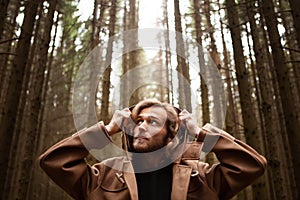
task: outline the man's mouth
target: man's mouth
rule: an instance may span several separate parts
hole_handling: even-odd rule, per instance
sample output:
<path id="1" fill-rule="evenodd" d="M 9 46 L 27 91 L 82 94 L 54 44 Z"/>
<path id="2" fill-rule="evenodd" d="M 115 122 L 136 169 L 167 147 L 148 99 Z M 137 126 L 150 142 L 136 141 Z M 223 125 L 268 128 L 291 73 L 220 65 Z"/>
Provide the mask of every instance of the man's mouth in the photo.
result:
<path id="1" fill-rule="evenodd" d="M 138 136 L 133 138 L 138 141 L 148 140 L 148 138 L 144 136 Z"/>

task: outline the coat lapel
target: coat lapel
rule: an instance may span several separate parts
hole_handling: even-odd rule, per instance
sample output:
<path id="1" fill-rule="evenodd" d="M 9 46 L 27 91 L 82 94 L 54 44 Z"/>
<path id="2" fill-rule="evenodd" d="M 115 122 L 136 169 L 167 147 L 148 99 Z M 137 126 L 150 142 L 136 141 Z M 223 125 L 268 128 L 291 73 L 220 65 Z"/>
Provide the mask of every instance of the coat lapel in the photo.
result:
<path id="1" fill-rule="evenodd" d="M 132 165 L 133 164 L 129 161 L 125 161 L 124 164 L 124 178 L 128 188 L 130 195 L 131 199 L 134 200 L 138 200 L 138 192 L 136 180 Z"/>
<path id="2" fill-rule="evenodd" d="M 187 195 L 190 178 L 192 170 L 192 167 L 184 165 L 176 164 L 174 164 L 173 169 L 173 178 L 172 187 L 171 200 L 182 200 L 187 199 Z"/>

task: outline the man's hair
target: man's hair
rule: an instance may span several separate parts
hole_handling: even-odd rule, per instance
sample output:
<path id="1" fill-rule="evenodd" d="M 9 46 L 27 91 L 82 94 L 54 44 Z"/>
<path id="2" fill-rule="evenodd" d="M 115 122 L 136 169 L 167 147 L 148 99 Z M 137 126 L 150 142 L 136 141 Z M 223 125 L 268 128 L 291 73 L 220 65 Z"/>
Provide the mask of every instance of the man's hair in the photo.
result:
<path id="1" fill-rule="evenodd" d="M 131 108 L 131 116 L 134 122 L 136 122 L 140 113 L 142 112 L 142 110 L 153 106 L 162 108 L 166 111 L 167 117 L 165 124 L 167 129 L 167 137 L 173 139 L 178 131 L 180 122 L 179 121 L 179 115 L 180 110 L 169 104 L 160 102 L 161 101 L 147 99 L 147 100 L 140 101 L 138 104 Z M 127 141 L 128 149 L 129 151 L 133 151 L 132 142 L 133 142 L 132 133 L 129 135 L 127 135 Z M 131 128 L 130 132 L 134 130 L 132 129 Z"/>

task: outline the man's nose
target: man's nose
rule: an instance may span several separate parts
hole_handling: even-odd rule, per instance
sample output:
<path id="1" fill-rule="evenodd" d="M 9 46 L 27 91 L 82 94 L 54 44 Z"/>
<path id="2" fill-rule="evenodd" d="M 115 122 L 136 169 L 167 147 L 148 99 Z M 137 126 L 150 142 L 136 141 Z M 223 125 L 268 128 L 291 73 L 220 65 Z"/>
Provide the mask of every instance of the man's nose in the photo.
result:
<path id="1" fill-rule="evenodd" d="M 143 121 L 138 125 L 138 129 L 141 131 L 146 131 L 147 129 L 147 121 L 145 120 Z"/>

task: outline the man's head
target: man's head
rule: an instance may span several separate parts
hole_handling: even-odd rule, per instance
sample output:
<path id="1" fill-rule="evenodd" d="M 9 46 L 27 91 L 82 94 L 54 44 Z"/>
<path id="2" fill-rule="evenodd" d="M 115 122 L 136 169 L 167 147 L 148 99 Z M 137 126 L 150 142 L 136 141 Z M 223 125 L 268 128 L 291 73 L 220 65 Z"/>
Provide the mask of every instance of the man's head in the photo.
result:
<path id="1" fill-rule="evenodd" d="M 179 121 L 178 112 L 174 107 L 166 103 L 162 103 L 158 101 L 150 100 L 145 100 L 140 102 L 133 108 L 132 113 L 132 118 L 136 124 L 133 130 L 133 136 L 130 142 L 130 149 L 135 152 L 142 153 L 148 152 L 155 151 L 163 147 L 169 143 L 175 136 L 178 130 L 179 125 Z"/>

